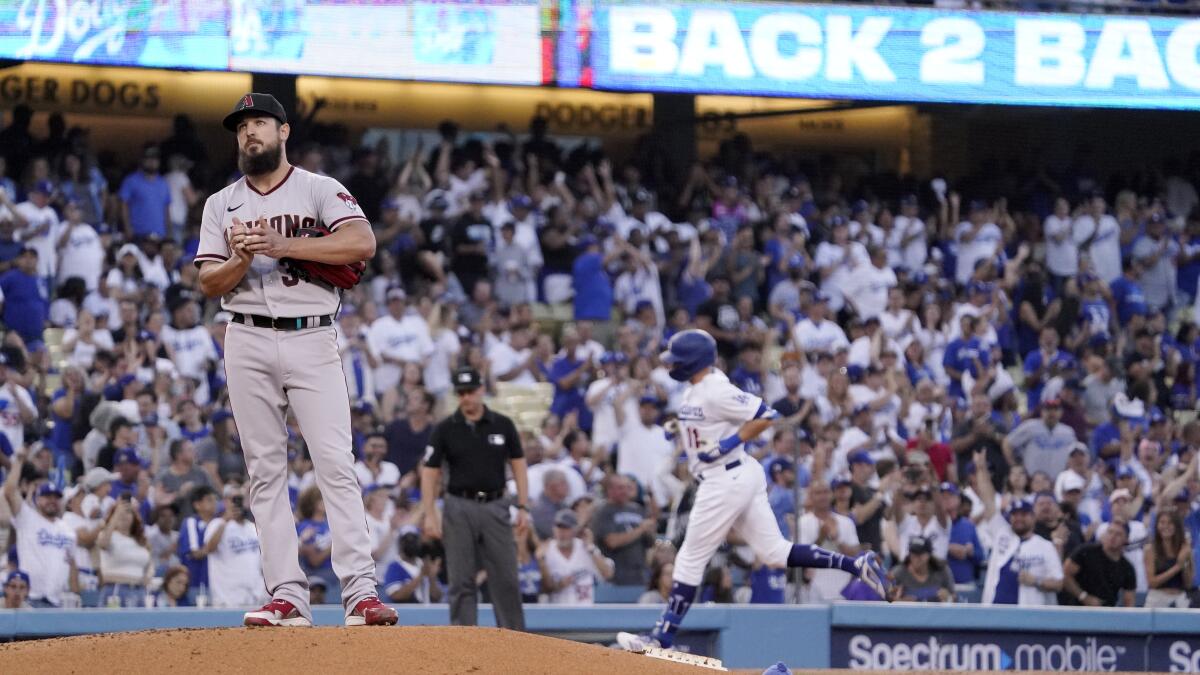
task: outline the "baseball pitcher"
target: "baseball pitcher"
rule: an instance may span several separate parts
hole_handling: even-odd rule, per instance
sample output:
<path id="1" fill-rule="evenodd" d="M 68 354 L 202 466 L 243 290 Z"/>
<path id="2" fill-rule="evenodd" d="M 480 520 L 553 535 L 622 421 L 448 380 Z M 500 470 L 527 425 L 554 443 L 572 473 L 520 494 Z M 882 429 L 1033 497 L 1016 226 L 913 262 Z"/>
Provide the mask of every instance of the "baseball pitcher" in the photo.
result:
<path id="1" fill-rule="evenodd" d="M 292 408 L 311 455 L 333 535 L 333 568 L 341 580 L 346 625 L 395 625 L 398 614 L 376 598 L 376 582 L 362 499 L 353 465 L 348 392 L 332 324 L 340 301 L 340 288 L 353 287 L 376 247 L 371 227 L 353 197 L 336 181 L 289 165 L 284 150 L 290 131 L 282 105 L 269 94 L 251 93 L 241 98 L 223 124 L 237 135 L 239 169 L 246 176 L 210 197 L 205 204 L 200 243 L 195 260 L 201 289 L 207 297 L 222 297 L 221 304 L 234 318 L 227 332 L 225 361 L 230 401 L 239 430 L 249 476 L 249 504 L 260 533 L 263 576 L 272 599 L 259 610 L 246 613 L 243 623 L 253 626 L 311 626 L 308 583 L 299 565 L 297 536 L 287 492 L 286 409 Z"/>
<path id="2" fill-rule="evenodd" d="M 685 538 L 675 559 L 672 589 L 661 617 L 649 635 L 618 633 L 618 643 L 628 651 L 641 652 L 650 647 L 670 648 L 677 630 L 694 599 L 708 561 L 725 540 L 730 529 L 735 527 L 760 560 L 770 567 L 807 567 L 840 569 L 861 579 L 886 599 L 888 581 L 874 553 L 868 552 L 854 559 L 813 545 L 793 544 L 784 537 L 768 502 L 765 474 L 757 460 L 744 451 L 743 445 L 761 435 L 779 415 L 758 397 L 739 390 L 715 366 L 716 342 L 707 332 L 695 328 L 674 335 L 660 358 L 674 380 L 688 383 L 678 412 L 679 428 L 690 471 L 698 484 Z"/>

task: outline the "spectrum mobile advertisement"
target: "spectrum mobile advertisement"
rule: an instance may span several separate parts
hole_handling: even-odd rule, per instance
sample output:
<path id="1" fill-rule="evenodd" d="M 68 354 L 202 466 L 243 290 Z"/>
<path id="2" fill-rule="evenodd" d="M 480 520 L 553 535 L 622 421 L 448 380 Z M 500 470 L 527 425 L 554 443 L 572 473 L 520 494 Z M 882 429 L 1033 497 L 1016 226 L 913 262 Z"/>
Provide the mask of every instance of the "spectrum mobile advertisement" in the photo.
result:
<path id="1" fill-rule="evenodd" d="M 1146 664 L 1147 638 L 1143 636 L 1069 633 L 1051 634 L 1004 632 L 936 631 L 836 628 L 832 632 L 831 651 L 831 666 L 835 668 L 906 671 L 949 670 L 959 671 L 1034 670 L 1059 672 L 1076 671 L 1105 672 L 1155 670 Z"/>
<path id="2" fill-rule="evenodd" d="M 1194 109 L 1200 106 L 1200 20 L 1137 16 L 947 11 L 930 9 L 738 2 L 717 4 L 700 2 L 633 3 L 600 0 L 564 13 L 565 25 L 588 50 L 571 60 L 560 57 L 559 85 L 588 84 L 599 89 L 694 92 L 876 100 Z"/>

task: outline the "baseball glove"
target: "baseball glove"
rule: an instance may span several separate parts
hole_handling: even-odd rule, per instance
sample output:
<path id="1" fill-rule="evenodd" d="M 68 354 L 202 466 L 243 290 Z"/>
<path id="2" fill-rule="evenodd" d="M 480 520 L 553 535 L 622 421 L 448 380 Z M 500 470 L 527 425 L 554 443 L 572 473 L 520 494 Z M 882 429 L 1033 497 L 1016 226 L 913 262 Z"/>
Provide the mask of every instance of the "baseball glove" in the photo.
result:
<path id="1" fill-rule="evenodd" d="M 366 263 L 362 261 L 348 264 L 331 264 L 315 261 L 284 258 L 280 261 L 293 275 L 313 283 L 322 283 L 342 289 L 350 289 L 359 283 L 366 268 Z M 299 228 L 293 236 L 300 237 L 324 237 L 332 232 L 323 224 L 313 227 Z"/>

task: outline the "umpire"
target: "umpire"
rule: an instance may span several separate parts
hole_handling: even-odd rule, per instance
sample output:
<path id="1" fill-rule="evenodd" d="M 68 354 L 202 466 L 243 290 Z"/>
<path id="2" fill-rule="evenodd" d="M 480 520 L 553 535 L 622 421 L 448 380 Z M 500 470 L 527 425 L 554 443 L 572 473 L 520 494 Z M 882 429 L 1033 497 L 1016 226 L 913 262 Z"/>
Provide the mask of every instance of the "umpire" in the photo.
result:
<path id="1" fill-rule="evenodd" d="M 461 368 L 454 373 L 453 382 L 459 401 L 459 409 L 436 425 L 431 434 L 421 474 L 421 488 L 425 536 L 443 540 L 448 576 L 450 613 L 452 625 L 477 625 L 477 598 L 476 573 L 482 560 L 497 624 L 501 628 L 524 630 L 516 551 L 510 514 L 510 501 L 505 492 L 506 479 L 505 464 L 510 464 L 517 490 L 517 519 L 528 527 L 527 468 L 516 427 L 510 419 L 487 408 L 483 403 L 483 388 L 480 374 L 472 368 Z M 440 485 L 443 464 L 449 473 L 442 518 L 438 518 L 435 501 Z"/>

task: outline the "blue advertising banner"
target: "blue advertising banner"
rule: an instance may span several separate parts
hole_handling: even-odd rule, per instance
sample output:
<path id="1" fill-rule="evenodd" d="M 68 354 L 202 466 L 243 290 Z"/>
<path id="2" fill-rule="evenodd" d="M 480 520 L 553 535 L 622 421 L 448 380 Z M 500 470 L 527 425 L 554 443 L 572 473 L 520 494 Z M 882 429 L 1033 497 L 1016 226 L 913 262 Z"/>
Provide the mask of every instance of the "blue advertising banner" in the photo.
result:
<path id="1" fill-rule="evenodd" d="M 831 667 L 871 670 L 920 671 L 925 670 L 988 671 L 1001 670 L 1079 671 L 1105 672 L 1146 670 L 1147 637 L 1143 636 L 1070 633 L 1028 633 L 1012 631 L 991 631 L 985 632 L 838 628 L 834 627 L 831 640 Z"/>
<path id="2" fill-rule="evenodd" d="M 101 0 L 0 0 L 0 58 L 91 64 L 222 70 L 228 67 L 227 3 L 191 1 L 165 3 L 148 0 L 107 1 Z"/>
<path id="3" fill-rule="evenodd" d="M 1152 638 L 1148 654 L 1148 663 L 1144 670 L 1156 672 L 1177 672 L 1200 673 L 1200 637 L 1183 635 L 1158 635 Z"/>
<path id="4" fill-rule="evenodd" d="M 601 89 L 766 95 L 875 100 L 1192 109 L 1200 108 L 1200 20 L 1122 15 L 977 12 L 891 7 L 870 7 L 753 2 L 691 2 L 635 3 L 598 0 L 587 25 L 578 11 L 574 17 L 576 34 L 587 37 L 589 62 L 571 70 Z"/>
<path id="5" fill-rule="evenodd" d="M 542 58 L 538 0 L 171 0 L 0 0 L 0 58 L 85 64 L 267 72 L 371 78 L 532 85 L 542 83 Z"/>

